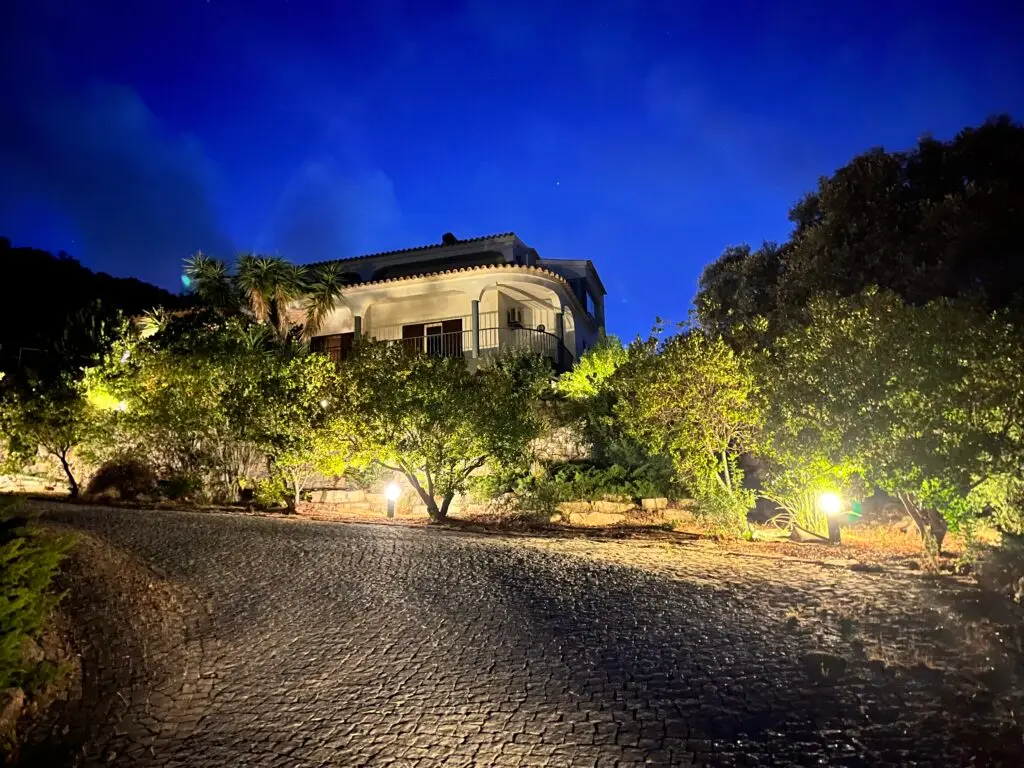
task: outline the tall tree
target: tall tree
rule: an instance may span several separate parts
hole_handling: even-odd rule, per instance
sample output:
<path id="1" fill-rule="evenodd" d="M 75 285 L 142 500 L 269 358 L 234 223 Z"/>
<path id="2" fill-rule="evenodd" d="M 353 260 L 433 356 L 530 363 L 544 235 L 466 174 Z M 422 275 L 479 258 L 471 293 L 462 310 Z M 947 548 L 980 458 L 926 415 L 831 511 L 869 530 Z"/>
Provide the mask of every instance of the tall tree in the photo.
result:
<path id="1" fill-rule="evenodd" d="M 702 323 L 710 329 L 731 333 L 748 326 L 753 318 L 762 314 L 770 320 L 765 330 L 771 338 L 783 332 L 787 324 L 804 321 L 809 300 L 820 295 L 853 296 L 874 285 L 917 305 L 939 298 L 965 298 L 988 310 L 1012 307 L 1021 310 L 1024 292 L 1024 214 L 1024 126 L 1002 117 L 962 131 L 951 142 L 924 138 L 909 152 L 888 152 L 877 148 L 857 157 L 830 177 L 820 179 L 817 189 L 795 205 L 789 216 L 795 227 L 789 242 L 752 251 L 748 247 L 731 248 L 704 270 L 696 302 Z"/>
<path id="2" fill-rule="evenodd" d="M 848 299 L 816 299 L 809 305 L 809 323 L 791 330 L 774 345 L 764 378 L 775 424 L 784 424 L 789 435 L 799 436 L 809 455 L 826 458 L 833 466 L 855 467 L 870 484 L 901 500 L 925 538 L 940 547 L 947 528 L 976 515 L 993 500 L 978 490 L 995 491 L 999 480 L 1018 476 L 1024 463 L 1024 341 L 1006 313 L 986 313 L 960 303 L 941 300 L 913 307 L 894 294 L 871 291 Z"/>
<path id="3" fill-rule="evenodd" d="M 292 264 L 281 258 L 245 254 L 238 258 L 233 273 L 223 261 L 198 253 L 185 260 L 185 274 L 192 291 L 208 306 L 230 313 L 243 311 L 258 322 L 274 328 L 283 340 L 292 328 L 288 310 L 291 304 L 298 303 L 304 307 L 303 338 L 307 341 L 319 331 L 320 326 L 335 306 L 348 282 L 348 277 L 336 262 L 328 262 L 310 267 Z"/>
<path id="4" fill-rule="evenodd" d="M 615 373 L 628 396 L 619 399 L 614 410 L 632 436 L 670 457 L 683 485 L 689 489 L 697 501 L 701 512 L 725 532 L 736 533 L 747 531 L 747 514 L 754 504 L 754 494 L 744 486 L 739 456 L 757 445 L 763 420 L 763 408 L 750 364 L 719 337 L 709 335 L 700 329 L 687 328 L 659 343 L 654 339 L 635 344 L 629 362 Z"/>

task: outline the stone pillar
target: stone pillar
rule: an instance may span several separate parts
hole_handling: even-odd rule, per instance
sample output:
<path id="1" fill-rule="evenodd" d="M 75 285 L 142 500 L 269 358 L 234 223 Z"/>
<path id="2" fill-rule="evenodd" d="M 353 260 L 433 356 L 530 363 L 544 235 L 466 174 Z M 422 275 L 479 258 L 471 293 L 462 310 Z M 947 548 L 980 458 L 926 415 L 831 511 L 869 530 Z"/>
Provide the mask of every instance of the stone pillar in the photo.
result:
<path id="1" fill-rule="evenodd" d="M 362 335 L 362 315 L 354 315 L 354 338 L 359 339 Z"/>
<path id="2" fill-rule="evenodd" d="M 555 313 L 555 334 L 557 339 L 556 362 L 559 368 L 564 367 L 565 363 L 564 323 L 564 314 L 561 310 Z"/>
<path id="3" fill-rule="evenodd" d="M 480 348 L 480 339 L 479 300 L 471 300 L 471 334 L 472 358 L 479 358 Z"/>

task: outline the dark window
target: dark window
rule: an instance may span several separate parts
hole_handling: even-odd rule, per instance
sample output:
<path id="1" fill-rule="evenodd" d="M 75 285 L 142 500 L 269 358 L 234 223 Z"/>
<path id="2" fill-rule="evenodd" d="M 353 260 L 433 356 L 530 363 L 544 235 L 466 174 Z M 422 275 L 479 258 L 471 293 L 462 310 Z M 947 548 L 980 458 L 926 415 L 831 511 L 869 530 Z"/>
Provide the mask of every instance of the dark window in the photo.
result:
<path id="1" fill-rule="evenodd" d="M 423 351 L 424 328 L 424 324 L 411 324 L 403 326 L 402 331 L 403 346 L 410 351 Z"/>
<path id="2" fill-rule="evenodd" d="M 437 357 L 442 356 L 443 344 L 442 324 L 432 325 L 426 327 L 426 351 L 428 355 Z"/>
<path id="3" fill-rule="evenodd" d="M 458 318 L 430 324 L 413 324 L 402 326 L 402 343 L 408 350 L 416 352 L 425 352 L 432 356 L 455 357 L 461 357 L 463 353 L 463 340 L 462 319 Z"/>
<path id="4" fill-rule="evenodd" d="M 325 354 L 336 362 L 344 359 L 350 355 L 354 342 L 354 332 L 336 334 L 311 338 L 310 347 L 312 351 L 320 352 Z"/>
<path id="5" fill-rule="evenodd" d="M 447 357 L 461 357 L 463 353 L 463 342 L 462 321 L 461 317 L 456 319 L 442 321 L 442 332 L 443 336 L 442 345 L 442 354 Z"/>

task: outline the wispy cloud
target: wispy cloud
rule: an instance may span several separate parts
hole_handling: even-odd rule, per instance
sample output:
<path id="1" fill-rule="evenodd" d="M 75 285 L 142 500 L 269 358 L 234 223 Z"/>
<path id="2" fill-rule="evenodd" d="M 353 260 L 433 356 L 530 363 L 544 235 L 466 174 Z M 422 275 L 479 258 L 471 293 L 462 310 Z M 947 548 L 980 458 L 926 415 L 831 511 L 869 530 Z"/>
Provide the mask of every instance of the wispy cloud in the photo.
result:
<path id="1" fill-rule="evenodd" d="M 164 282 L 170 284 L 179 260 L 195 250 L 230 251 L 231 246 L 218 223 L 211 192 L 217 172 L 196 139 L 168 131 L 133 89 L 104 83 L 93 84 L 76 90 L 63 89 L 23 71 L 16 91 L 9 94 L 5 117 L 0 123 L 0 168 L 5 178 L 5 192 L 0 195 L 14 201 L 33 196 L 55 206 L 79 234 L 81 247 L 75 255 L 117 266 L 129 273 L 148 263 L 164 264 Z"/>
<path id="2" fill-rule="evenodd" d="M 393 241 L 401 226 L 401 218 L 391 178 L 380 168 L 352 169 L 329 155 L 307 160 L 294 175 L 282 194 L 267 230 L 258 243 L 258 250 L 278 253 L 292 260 L 306 262 L 349 256 Z"/>

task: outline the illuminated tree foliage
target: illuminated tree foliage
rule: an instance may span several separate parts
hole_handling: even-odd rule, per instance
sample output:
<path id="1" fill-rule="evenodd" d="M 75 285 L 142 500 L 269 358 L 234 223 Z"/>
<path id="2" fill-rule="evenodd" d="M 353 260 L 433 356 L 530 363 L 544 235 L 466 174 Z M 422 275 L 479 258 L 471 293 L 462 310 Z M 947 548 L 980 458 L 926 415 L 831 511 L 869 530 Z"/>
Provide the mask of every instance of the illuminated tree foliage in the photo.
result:
<path id="1" fill-rule="evenodd" d="M 721 339 L 690 328 L 659 343 L 653 339 L 634 345 L 629 363 L 618 370 L 619 386 L 629 395 L 619 398 L 614 411 L 631 435 L 654 450 L 670 457 L 681 482 L 692 492 L 701 512 L 724 531 L 734 533 L 747 531 L 747 514 L 754 504 L 754 493 L 743 486 L 743 473 L 737 461 L 742 452 L 756 449 L 764 414 L 750 364 Z"/>
<path id="2" fill-rule="evenodd" d="M 1003 313 L 985 314 L 945 299 L 915 308 L 891 293 L 871 291 L 855 298 L 814 300 L 809 307 L 809 323 L 779 339 L 765 380 L 774 415 L 817 454 L 838 465 L 855 465 L 869 483 L 900 499 L 925 537 L 933 537 L 939 548 L 948 527 L 981 513 L 1002 479 L 1019 476 L 1024 455 L 1024 340 Z"/>
<path id="3" fill-rule="evenodd" d="M 103 365 L 87 372 L 89 399 L 106 414 L 105 427 L 111 439 L 93 449 L 98 459 L 111 460 L 123 455 L 147 461 L 163 477 L 183 478 L 219 499 L 232 500 L 238 495 L 241 480 L 261 473 L 268 460 L 286 456 L 293 470 L 313 448 L 329 420 L 324 405 L 337 391 L 337 371 L 330 361 L 295 344 L 279 345 L 268 328 L 236 318 L 225 319 L 199 312 L 173 318 L 155 332 L 122 340 Z M 294 496 L 302 491 L 296 484 Z"/>
<path id="4" fill-rule="evenodd" d="M 79 386 L 66 376 L 60 382 L 28 391 L 18 388 L 9 388 L 0 400 L 0 435 L 5 440 L 4 450 L 6 469 L 10 471 L 22 468 L 36 459 L 40 452 L 58 459 L 66 477 L 71 498 L 77 498 L 81 489 L 73 454 L 77 447 L 95 433 L 96 426 L 92 412 L 82 396 Z"/>
<path id="5" fill-rule="evenodd" d="M 341 369 L 343 385 L 338 401 L 347 422 L 352 428 L 361 461 L 372 461 L 405 476 L 426 507 L 432 522 L 444 521 L 455 494 L 466 491 L 471 474 L 489 462 L 499 467 L 524 463 L 529 442 L 538 435 L 540 424 L 534 405 L 540 391 L 550 378 L 550 369 L 536 357 L 517 357 L 493 361 L 471 374 L 462 358 L 440 358 L 407 352 L 403 346 L 378 342 L 363 342 Z"/>

